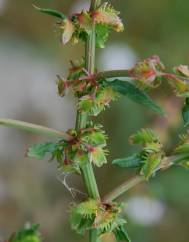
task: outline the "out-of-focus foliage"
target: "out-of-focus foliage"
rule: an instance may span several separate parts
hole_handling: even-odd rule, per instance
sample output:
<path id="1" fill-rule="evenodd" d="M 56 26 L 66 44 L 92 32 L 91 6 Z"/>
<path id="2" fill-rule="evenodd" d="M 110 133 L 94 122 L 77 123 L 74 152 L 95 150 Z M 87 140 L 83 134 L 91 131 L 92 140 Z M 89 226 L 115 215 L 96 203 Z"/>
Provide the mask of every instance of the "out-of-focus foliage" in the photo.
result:
<path id="1" fill-rule="evenodd" d="M 9 143 L 9 154 L 11 149 L 11 142 L 14 141 L 15 157 L 10 156 L 8 161 L 1 153 L 0 158 L 0 237 L 7 238 L 10 233 L 17 230 L 27 220 L 34 221 L 41 224 L 41 231 L 46 241 L 79 241 L 80 237 L 75 236 L 66 225 L 68 218 L 66 207 L 68 202 L 73 200 L 60 181 L 54 179 L 54 168 L 51 163 L 47 168 L 45 162 L 34 162 L 23 158 L 23 146 L 27 143 L 39 142 L 32 136 L 20 135 L 16 134 L 15 140 L 10 134 L 7 138 Z M 126 24 L 126 31 L 118 35 L 112 34 L 108 44 L 115 43 L 124 43 L 130 46 L 140 58 L 144 58 L 153 54 L 158 54 L 166 65 L 174 66 L 180 63 L 189 64 L 189 34 L 188 30 L 189 17 L 188 12 L 189 0 L 160 0 L 156 1 L 146 0 L 139 1 L 135 0 L 112 0 L 112 4 L 117 4 L 116 9 L 121 9 L 121 16 Z M 71 58 L 81 59 L 82 45 L 62 48 L 56 41 L 59 36 L 56 24 L 52 25 L 52 18 L 42 16 L 33 9 L 32 4 L 36 4 L 41 7 L 55 8 L 65 13 L 71 10 L 75 1 L 43 0 L 34 1 L 28 0 L 5 0 L 0 2 L 0 34 L 1 38 L 0 49 L 6 48 L 8 57 L 10 49 L 13 56 L 19 51 L 19 58 L 14 61 L 18 63 L 24 54 L 28 55 L 36 61 L 40 58 L 51 60 L 50 63 L 61 64 L 64 72 L 64 63 Z M 162 201 L 165 207 L 165 215 L 159 223 L 148 227 L 128 218 L 130 222 L 128 229 L 133 241 L 140 242 L 168 242 L 188 242 L 189 213 L 188 204 L 189 206 L 188 172 L 182 169 L 173 169 L 152 181 L 150 187 L 142 185 L 129 193 L 130 198 L 136 193 L 142 196 L 146 195 Z M 100 119 L 104 121 L 106 132 L 112 137 L 108 147 L 112 151 L 109 157 L 110 162 L 114 157 L 123 157 L 136 149 L 128 145 L 127 141 L 130 134 L 134 133 L 143 126 L 151 127 L 160 132 L 161 140 L 168 143 L 167 152 L 177 143 L 176 132 L 181 124 L 181 115 L 178 111 L 182 104 L 180 100 L 173 98 L 169 88 L 165 85 L 161 95 L 151 92 L 158 102 L 166 106 L 167 117 L 158 118 L 144 109 L 125 99 L 116 103 Z M 97 170 L 97 179 L 103 184 L 102 193 L 110 189 L 125 179 L 126 174 L 118 169 L 109 169 L 107 174 L 107 167 L 104 167 L 101 171 Z M 33 119 L 40 121 L 45 119 L 47 123 L 51 121 L 46 119 L 46 113 L 54 112 L 52 107 L 44 114 L 37 106 L 28 106 L 26 102 L 22 102 L 19 111 L 15 110 L 18 114 L 17 118 Z M 2 88 L 0 93 L 2 97 L 1 108 L 12 99 L 8 94 L 13 89 L 17 92 L 17 96 L 32 91 L 21 85 L 19 91 L 15 87 L 20 84 L 16 80 L 7 88 Z M 6 75 L 0 77 L 1 86 L 15 74 L 10 67 L 11 58 L 8 60 Z M 70 186 L 83 190 L 81 182 L 76 176 L 72 185 L 68 178 L 67 182 Z M 42 86 L 44 91 L 38 95 L 39 87 L 34 97 L 41 95 L 42 100 L 46 94 L 46 87 Z M 32 82 L 29 72 L 25 77 L 26 81 Z M 60 110 L 62 117 L 62 124 L 67 115 Z M 64 183 L 64 177 L 58 178 Z M 14 106 L 14 99 L 10 105 Z M 34 71 L 31 65 L 30 72 Z M 6 60 L 1 59 L 1 64 Z M 175 138 L 169 139 L 170 135 Z M 6 97 L 2 95 L 7 92 Z M 52 100 L 48 100 L 49 105 Z M 103 52 L 100 50 L 99 55 Z"/>
<path id="2" fill-rule="evenodd" d="M 29 225 L 27 225 L 22 229 L 17 232 L 10 237 L 9 242 L 41 242 L 41 239 L 38 232 L 38 228 L 39 226 L 35 224 L 33 225 L 27 224 Z"/>

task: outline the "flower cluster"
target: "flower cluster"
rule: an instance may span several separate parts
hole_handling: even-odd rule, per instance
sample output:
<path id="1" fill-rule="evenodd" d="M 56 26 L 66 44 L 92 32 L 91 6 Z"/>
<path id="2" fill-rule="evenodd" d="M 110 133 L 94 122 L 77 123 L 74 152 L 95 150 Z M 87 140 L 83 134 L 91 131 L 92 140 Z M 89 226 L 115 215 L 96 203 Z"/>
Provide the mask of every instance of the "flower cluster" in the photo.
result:
<path id="1" fill-rule="evenodd" d="M 113 89 L 111 86 L 107 85 L 107 82 L 104 80 L 96 80 L 96 76 L 97 75 L 88 73 L 88 72 L 84 67 L 84 63 L 75 63 L 71 62 L 71 66 L 68 77 L 67 79 L 63 79 L 58 76 L 57 87 L 58 85 L 58 92 L 61 97 L 65 95 L 68 89 L 68 88 L 72 88 L 74 94 L 78 99 L 79 97 L 78 107 L 78 111 L 87 113 L 91 115 L 96 116 L 107 106 L 108 106 L 111 101 L 117 99 L 118 95 Z"/>
<path id="2" fill-rule="evenodd" d="M 145 89 L 151 88 L 155 88 L 160 85 L 161 81 L 161 77 L 163 72 L 164 72 L 165 68 L 161 61 L 159 57 L 154 55 L 148 58 L 138 62 L 133 68 L 129 70 L 129 76 L 136 81 L 136 83 L 140 88 Z"/>
<path id="3" fill-rule="evenodd" d="M 164 155 L 163 147 L 158 137 L 154 132 L 153 130 L 149 129 L 142 129 L 135 134 L 130 137 L 130 142 L 133 144 L 139 144 L 143 147 L 141 151 L 126 158 L 113 160 L 113 163 L 125 168 L 137 168 L 140 170 L 140 174 L 146 178 L 147 180 L 158 171 L 161 167 L 165 168 L 167 164 L 162 164 L 162 162 L 166 162 L 164 160 L 165 153 Z"/>
<path id="4" fill-rule="evenodd" d="M 59 18 L 61 22 L 58 22 L 60 28 L 61 34 L 61 40 L 63 44 L 67 44 L 69 42 L 73 43 L 77 43 L 81 40 L 86 41 L 87 37 L 91 32 L 93 28 L 93 24 L 96 23 L 96 43 L 97 47 L 103 48 L 105 43 L 107 40 L 109 35 L 109 31 L 112 29 L 118 32 L 125 30 L 123 24 L 119 16 L 119 12 L 114 9 L 111 5 L 106 2 L 98 6 L 94 11 L 88 10 L 90 11 L 84 11 L 84 10 L 80 13 L 73 14 L 71 17 L 67 17 L 63 14 L 54 10 L 48 9 L 43 9 L 36 7 L 39 11 Z"/>
<path id="5" fill-rule="evenodd" d="M 99 234 L 99 238 L 105 234 L 108 233 L 113 233 L 119 241 L 122 240 L 127 241 L 129 242 L 130 240 L 124 228 L 126 221 L 120 217 L 121 209 L 120 205 L 116 203 L 104 203 L 97 200 L 90 199 L 77 205 L 76 205 L 71 208 L 71 227 L 79 233 L 83 234 L 86 231 L 92 229 L 97 229 L 97 230 Z"/>
<path id="6" fill-rule="evenodd" d="M 59 168 L 63 169 L 66 172 L 75 172 L 80 173 L 80 167 L 88 162 L 92 163 L 99 167 L 107 162 L 105 154 L 108 152 L 105 150 L 106 144 L 106 136 L 100 125 L 95 125 L 94 127 L 90 127 L 90 126 L 85 129 L 81 129 L 77 131 L 74 129 L 70 129 L 67 133 L 73 138 L 67 141 L 61 140 L 57 143 L 53 143 L 49 142 L 44 144 L 40 144 L 34 145 L 28 149 L 27 153 L 29 157 L 33 157 L 39 159 L 43 159 L 47 152 L 52 155 L 52 159 L 56 159 L 59 165 Z"/>

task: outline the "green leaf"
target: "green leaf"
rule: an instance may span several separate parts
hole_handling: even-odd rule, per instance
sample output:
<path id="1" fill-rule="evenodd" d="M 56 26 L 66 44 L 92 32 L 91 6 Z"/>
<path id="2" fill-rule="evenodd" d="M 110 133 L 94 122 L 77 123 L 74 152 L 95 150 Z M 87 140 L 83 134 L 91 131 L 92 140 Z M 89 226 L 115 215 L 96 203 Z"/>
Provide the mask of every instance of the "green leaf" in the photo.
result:
<path id="1" fill-rule="evenodd" d="M 148 156 L 143 167 L 142 168 L 141 172 L 147 180 L 149 179 L 151 175 L 155 172 L 161 162 L 162 158 L 162 155 L 158 153 L 153 153 L 149 155 Z"/>
<path id="2" fill-rule="evenodd" d="M 89 144 L 96 147 L 97 146 L 101 147 L 105 147 L 106 145 L 106 138 L 107 140 L 106 134 L 105 136 L 103 129 L 102 131 L 101 127 L 95 127 L 93 131 L 85 132 L 81 137 L 82 142 L 88 144 Z"/>
<path id="3" fill-rule="evenodd" d="M 78 205 L 73 207 L 71 211 L 70 220 L 71 224 L 71 228 L 81 234 L 83 234 L 85 231 L 86 230 L 91 228 L 94 222 L 95 217 L 98 209 L 98 205 L 96 200 L 94 200 L 90 199 L 89 201 L 83 202 Z"/>
<path id="4" fill-rule="evenodd" d="M 157 135 L 152 129 L 142 129 L 135 134 L 131 136 L 130 137 L 130 142 L 133 144 L 141 144 L 143 145 L 153 143 L 160 143 L 159 137 Z"/>
<path id="5" fill-rule="evenodd" d="M 10 119 L 0 119 L 0 125 L 5 125 L 3 126 L 11 127 L 27 131 L 33 133 L 41 135 L 45 135 L 53 137 L 58 137 L 62 138 L 66 140 L 68 140 L 72 137 L 67 134 L 61 131 L 59 131 L 49 128 L 43 126 L 30 123 L 16 120 Z"/>
<path id="6" fill-rule="evenodd" d="M 106 41 L 108 40 L 109 34 L 109 27 L 107 25 L 97 24 L 96 25 L 96 47 L 99 48 L 104 48 L 105 46 Z"/>
<path id="7" fill-rule="evenodd" d="M 41 239 L 38 232 L 38 228 L 39 226 L 35 224 L 33 225 L 27 225 L 22 229 L 16 233 L 12 236 L 11 237 L 9 240 L 9 242 L 41 242 Z"/>
<path id="8" fill-rule="evenodd" d="M 125 168 L 136 168 L 141 166 L 141 162 L 142 164 L 143 162 L 139 155 L 138 154 L 134 154 L 130 156 L 125 158 L 120 159 L 116 159 L 111 163 L 117 165 L 120 167 Z"/>
<path id="9" fill-rule="evenodd" d="M 44 159 L 44 158 L 47 152 L 48 153 L 52 153 L 52 154 L 58 149 L 58 145 L 57 143 L 47 142 L 49 143 L 39 144 L 35 144 L 28 149 L 28 151 L 27 156 L 31 158 L 34 158 L 40 160 Z"/>
<path id="10" fill-rule="evenodd" d="M 105 154 L 104 150 L 100 147 L 96 147 L 93 149 L 95 150 L 89 153 L 90 159 L 90 161 L 94 163 L 97 167 L 101 167 L 102 165 L 107 163 L 106 155 Z"/>
<path id="11" fill-rule="evenodd" d="M 114 230 L 114 233 L 117 241 L 122 241 L 131 242 L 131 241 L 126 230 L 124 226 L 120 226 Z"/>
<path id="12" fill-rule="evenodd" d="M 34 8 L 40 12 L 48 15 L 63 19 L 66 19 L 66 16 L 62 13 L 56 10 L 51 9 L 39 8 L 38 6 L 34 5 L 33 6 Z"/>
<path id="13" fill-rule="evenodd" d="M 109 82 L 107 82 L 115 91 L 125 96 L 126 96 L 133 101 L 137 103 L 141 104 L 154 111 L 162 115 L 166 115 L 165 114 L 164 110 L 153 101 L 146 93 L 142 91 L 134 85 L 126 81 L 122 81 L 117 79 L 116 80 Z"/>
<path id="14" fill-rule="evenodd" d="M 184 154 L 189 153 L 189 143 L 185 143 L 180 145 L 175 149 L 174 154 Z"/>

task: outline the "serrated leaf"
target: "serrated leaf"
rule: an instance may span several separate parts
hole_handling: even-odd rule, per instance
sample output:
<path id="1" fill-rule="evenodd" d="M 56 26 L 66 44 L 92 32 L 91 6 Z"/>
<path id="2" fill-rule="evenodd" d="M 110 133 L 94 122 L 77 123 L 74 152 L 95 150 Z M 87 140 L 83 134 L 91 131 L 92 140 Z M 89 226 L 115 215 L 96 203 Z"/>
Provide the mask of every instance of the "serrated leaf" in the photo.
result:
<path id="1" fill-rule="evenodd" d="M 90 216 L 95 215 L 98 209 L 98 204 L 96 200 L 90 199 L 88 201 L 80 203 L 79 205 L 74 208 L 74 212 L 75 212 L 82 215 L 82 216 L 87 217 L 92 217 Z"/>
<path id="2" fill-rule="evenodd" d="M 93 146 L 98 146 L 102 147 L 106 146 L 106 135 L 104 134 L 102 130 L 98 131 L 96 131 L 87 133 L 81 137 L 81 140 L 85 143 L 89 144 Z"/>
<path id="3" fill-rule="evenodd" d="M 76 213 L 72 213 L 70 219 L 71 225 L 71 229 L 75 230 L 78 234 L 84 234 L 85 230 L 87 230 L 91 228 L 93 224 L 94 220 L 94 215 L 91 217 L 84 217 L 80 214 Z"/>
<path id="4" fill-rule="evenodd" d="M 56 10 L 51 9 L 41 8 L 35 5 L 33 5 L 34 8 L 40 12 L 48 15 L 63 19 L 66 19 L 66 16 L 62 13 Z"/>
<path id="5" fill-rule="evenodd" d="M 108 25 L 115 30 L 115 31 L 120 32 L 124 30 L 124 27 L 122 22 L 120 18 L 119 17 L 119 12 L 114 9 L 111 5 L 106 2 L 105 2 L 97 9 L 93 12 L 93 18 L 96 23 L 99 23 Z"/>
<path id="6" fill-rule="evenodd" d="M 99 48 L 104 48 L 109 36 L 109 31 L 110 31 L 108 26 L 107 25 L 97 24 L 96 25 L 96 47 Z"/>
<path id="7" fill-rule="evenodd" d="M 175 149 L 174 154 L 180 154 L 189 153 L 189 143 L 185 143 L 180 145 Z"/>
<path id="8" fill-rule="evenodd" d="M 99 230 L 100 233 L 106 233 L 111 231 L 112 229 L 113 223 L 116 218 L 115 215 L 116 214 L 110 213 L 107 211 L 99 211 L 97 214 L 97 215 L 94 222 L 95 223 L 95 227 Z"/>
<path id="9" fill-rule="evenodd" d="M 129 139 L 132 144 L 140 144 L 144 145 L 152 143 L 160 143 L 159 137 L 157 135 L 152 129 L 142 129 L 135 134 L 130 136 L 130 139 Z"/>
<path id="10" fill-rule="evenodd" d="M 41 135 L 45 135 L 53 137 L 58 137 L 62 138 L 66 140 L 68 140 L 72 137 L 67 134 L 63 132 L 59 131 L 49 128 L 43 126 L 30 123 L 16 120 L 10 119 L 0 119 L 0 125 L 5 125 L 3 126 L 11 127 L 27 131 L 33 133 Z"/>
<path id="11" fill-rule="evenodd" d="M 116 159 L 111 163 L 117 165 L 120 167 L 125 168 L 136 168 L 141 166 L 141 162 L 142 164 L 143 162 L 139 155 L 138 154 L 134 154 L 130 156 L 125 158 L 120 159 Z"/>
<path id="12" fill-rule="evenodd" d="M 91 162 L 93 162 L 97 167 L 101 167 L 102 165 L 107 163 L 107 161 L 105 153 L 103 149 L 99 147 L 95 147 L 93 151 L 89 153 L 90 158 L 89 158 Z"/>
<path id="13" fill-rule="evenodd" d="M 143 167 L 142 168 L 141 172 L 144 177 L 148 180 L 150 177 L 156 170 L 161 162 L 162 158 L 161 154 L 157 153 L 153 153 L 149 155 L 148 156 Z"/>
<path id="14" fill-rule="evenodd" d="M 109 82 L 107 82 L 115 91 L 123 95 L 128 97 L 130 99 L 135 102 L 143 105 L 157 113 L 162 114 L 160 115 L 165 115 L 165 113 L 163 109 L 159 106 L 144 92 L 138 88 L 134 85 L 126 81 L 122 81 L 117 79 L 116 80 Z"/>
<path id="15" fill-rule="evenodd" d="M 51 153 L 52 154 L 57 150 L 58 146 L 58 144 L 57 143 L 47 142 L 49 143 L 39 144 L 35 144 L 28 149 L 27 156 L 31 158 L 34 158 L 40 160 L 44 159 L 44 158 L 47 153 Z"/>
<path id="16" fill-rule="evenodd" d="M 70 220 L 71 224 L 71 228 L 75 230 L 79 233 L 83 234 L 84 233 L 86 229 L 90 229 L 92 226 L 94 222 L 95 216 L 98 209 L 98 205 L 96 200 L 90 199 L 89 201 L 83 202 L 76 206 L 72 208 L 71 213 Z"/>
<path id="17" fill-rule="evenodd" d="M 131 242 L 131 241 L 127 232 L 124 226 L 119 226 L 118 228 L 114 230 L 114 233 L 117 241 L 122 241 Z"/>

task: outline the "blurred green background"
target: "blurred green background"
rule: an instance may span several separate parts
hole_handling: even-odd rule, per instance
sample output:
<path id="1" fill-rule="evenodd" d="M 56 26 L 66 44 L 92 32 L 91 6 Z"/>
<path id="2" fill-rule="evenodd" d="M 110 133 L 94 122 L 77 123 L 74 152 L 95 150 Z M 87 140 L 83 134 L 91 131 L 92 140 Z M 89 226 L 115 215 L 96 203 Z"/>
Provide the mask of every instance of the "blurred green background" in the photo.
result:
<path id="1" fill-rule="evenodd" d="M 66 77 L 70 59 L 81 59 L 83 52 L 82 44 L 74 46 L 61 46 L 55 20 L 50 17 L 41 15 L 32 8 L 32 2 L 42 7 L 51 7 L 70 14 L 88 6 L 89 1 L 71 0 L 0 0 L 0 117 L 13 118 L 45 125 L 59 129 L 65 130 L 74 126 L 76 100 L 70 95 L 62 99 L 56 96 L 56 73 Z M 43 240 L 49 242 L 67 241 L 72 242 L 85 240 L 70 230 L 68 222 L 69 212 L 68 203 L 73 202 L 73 198 L 63 184 L 64 176 L 56 171 L 56 164 L 33 160 L 24 157 L 25 151 L 30 144 L 40 142 L 45 139 L 22 132 L 1 127 L 0 132 L 0 240 L 4 241 L 11 233 L 19 228 L 27 221 L 40 223 Z M 131 67 L 139 59 L 147 57 L 156 53 L 168 67 L 180 64 L 189 64 L 189 0 L 113 0 L 111 1 L 120 11 L 127 30 L 122 34 L 112 33 L 106 49 L 98 50 L 97 63 L 99 70 Z M 128 230 L 133 242 L 189 242 L 189 236 L 189 175 L 188 171 L 178 168 L 174 168 L 163 173 L 149 183 L 138 186 L 122 198 L 126 205 L 123 212 L 128 219 Z M 109 161 L 116 157 L 121 157 L 131 153 L 136 148 L 130 146 L 127 141 L 130 134 L 143 127 L 151 127 L 158 131 L 168 151 L 173 147 L 178 140 L 177 136 L 182 127 L 180 114 L 179 110 L 183 101 L 174 97 L 168 86 L 164 85 L 162 89 L 151 94 L 158 103 L 164 106 L 167 112 L 167 116 L 163 118 L 156 115 L 124 98 L 114 104 L 101 115 L 96 122 L 102 122 L 110 138 L 108 146 L 110 151 Z M 135 174 L 121 170 L 108 164 L 101 169 L 96 169 L 97 178 L 101 193 L 104 194 L 125 179 Z M 69 186 L 85 191 L 80 177 L 70 176 L 66 179 Z M 83 195 L 78 195 L 76 199 L 81 199 Z"/>

